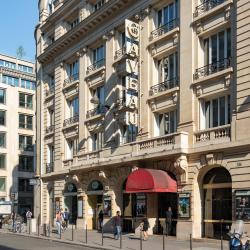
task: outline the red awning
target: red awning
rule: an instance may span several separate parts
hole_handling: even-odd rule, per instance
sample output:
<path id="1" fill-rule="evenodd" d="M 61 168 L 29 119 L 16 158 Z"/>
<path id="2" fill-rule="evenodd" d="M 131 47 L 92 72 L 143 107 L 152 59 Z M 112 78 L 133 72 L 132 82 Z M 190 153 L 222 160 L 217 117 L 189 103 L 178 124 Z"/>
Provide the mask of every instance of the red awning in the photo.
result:
<path id="1" fill-rule="evenodd" d="M 129 193 L 144 193 L 163 192 L 167 192 L 176 193 L 177 191 L 177 185 L 176 181 L 171 178 L 167 173 L 161 170 L 149 169 L 138 169 L 133 172 L 128 176 L 126 184 L 126 192 Z"/>

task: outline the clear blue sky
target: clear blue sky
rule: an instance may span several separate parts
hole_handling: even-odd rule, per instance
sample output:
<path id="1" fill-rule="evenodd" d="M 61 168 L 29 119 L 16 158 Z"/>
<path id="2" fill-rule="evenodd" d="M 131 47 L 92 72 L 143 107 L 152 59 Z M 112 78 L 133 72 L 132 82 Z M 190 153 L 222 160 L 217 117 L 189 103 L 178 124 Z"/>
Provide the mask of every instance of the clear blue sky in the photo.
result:
<path id="1" fill-rule="evenodd" d="M 34 61 L 35 57 L 35 49 L 34 30 L 39 18 L 38 15 L 38 0 L 0 0 L 0 54 L 6 54 L 12 56 L 16 56 L 16 52 L 17 48 L 21 45 L 24 49 L 26 54 L 22 59 Z"/>

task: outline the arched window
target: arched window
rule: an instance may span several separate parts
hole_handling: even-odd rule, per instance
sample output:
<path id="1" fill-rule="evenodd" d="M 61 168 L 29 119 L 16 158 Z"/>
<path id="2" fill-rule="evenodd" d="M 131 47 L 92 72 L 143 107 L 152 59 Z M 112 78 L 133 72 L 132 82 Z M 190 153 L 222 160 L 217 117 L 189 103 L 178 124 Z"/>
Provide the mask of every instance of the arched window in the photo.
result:
<path id="1" fill-rule="evenodd" d="M 72 183 L 68 183 L 66 186 L 65 191 L 65 193 L 73 193 L 77 192 L 77 190 L 76 185 Z"/>
<path id="2" fill-rule="evenodd" d="M 103 190 L 103 186 L 101 182 L 97 180 L 93 180 L 88 186 L 87 191 L 101 191 Z"/>

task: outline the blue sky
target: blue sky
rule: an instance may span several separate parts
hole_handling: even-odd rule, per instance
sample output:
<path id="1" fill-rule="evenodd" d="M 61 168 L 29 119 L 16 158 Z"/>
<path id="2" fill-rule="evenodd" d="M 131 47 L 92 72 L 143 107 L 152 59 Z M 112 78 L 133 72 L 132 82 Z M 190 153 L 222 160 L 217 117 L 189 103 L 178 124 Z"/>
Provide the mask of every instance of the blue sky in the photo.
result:
<path id="1" fill-rule="evenodd" d="M 38 0 L 0 0 L 0 54 L 6 54 L 12 56 L 16 56 L 16 52 L 17 48 L 21 45 L 24 49 L 26 54 L 22 59 L 34 61 L 35 57 L 35 50 L 34 29 L 38 21 Z"/>

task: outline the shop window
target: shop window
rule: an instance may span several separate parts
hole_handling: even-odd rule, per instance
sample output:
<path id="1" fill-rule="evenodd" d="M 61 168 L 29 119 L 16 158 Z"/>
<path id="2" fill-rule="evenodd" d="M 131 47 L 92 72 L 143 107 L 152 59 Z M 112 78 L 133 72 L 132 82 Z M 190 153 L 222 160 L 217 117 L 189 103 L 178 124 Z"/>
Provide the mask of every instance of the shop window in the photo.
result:
<path id="1" fill-rule="evenodd" d="M 158 127 L 158 135 L 161 136 L 168 134 L 175 133 L 177 130 L 177 112 L 175 109 L 174 111 L 166 112 L 168 113 L 158 114 L 156 115 L 156 119 Z"/>
<path id="2" fill-rule="evenodd" d="M 5 192 L 6 190 L 6 177 L 0 177 L 0 190 L 1 192 Z"/>
<path id="3" fill-rule="evenodd" d="M 5 126 L 6 124 L 5 125 L 6 121 L 6 111 L 4 110 L 0 110 L 0 125 Z"/>
<path id="4" fill-rule="evenodd" d="M 6 155 L 4 154 L 0 154 L 0 169 L 5 169 L 6 167 Z"/>
<path id="5" fill-rule="evenodd" d="M 229 95 L 227 96 L 223 96 L 216 98 L 208 100 L 202 100 L 201 103 L 201 120 L 200 129 L 207 129 L 225 125 L 230 124 L 231 120 L 231 110 L 230 97 Z"/>
<path id="6" fill-rule="evenodd" d="M 34 165 L 33 161 L 34 161 L 32 156 L 28 156 L 20 155 L 19 158 L 19 164 L 18 169 L 19 171 L 32 172 L 34 171 Z"/>
<path id="7" fill-rule="evenodd" d="M 6 100 L 6 90 L 4 89 L 0 89 L 0 102 L 1 104 L 5 104 Z"/>

